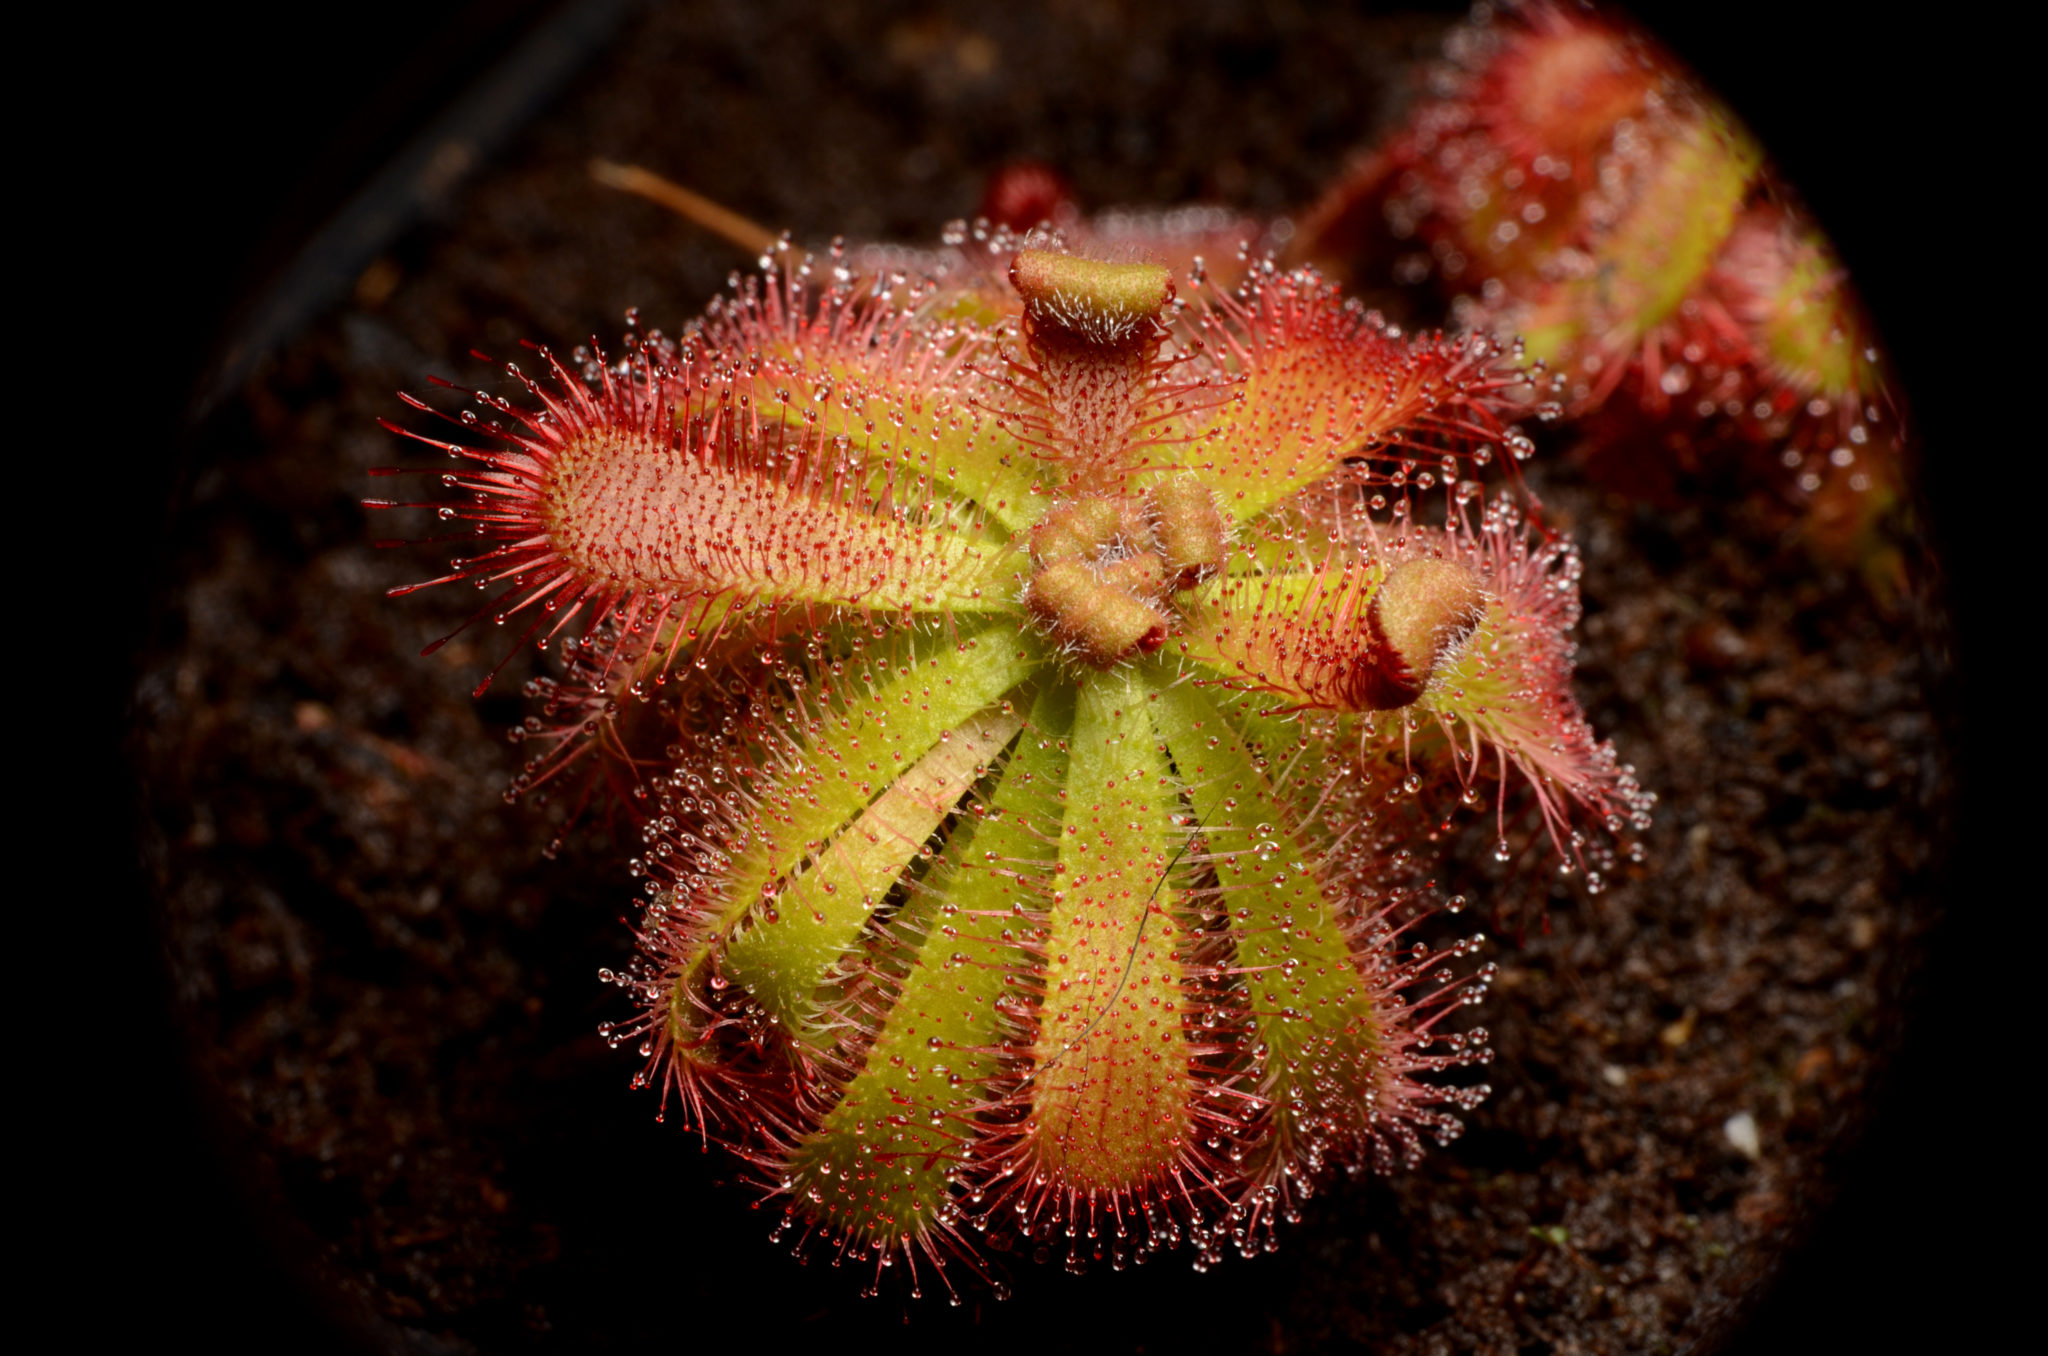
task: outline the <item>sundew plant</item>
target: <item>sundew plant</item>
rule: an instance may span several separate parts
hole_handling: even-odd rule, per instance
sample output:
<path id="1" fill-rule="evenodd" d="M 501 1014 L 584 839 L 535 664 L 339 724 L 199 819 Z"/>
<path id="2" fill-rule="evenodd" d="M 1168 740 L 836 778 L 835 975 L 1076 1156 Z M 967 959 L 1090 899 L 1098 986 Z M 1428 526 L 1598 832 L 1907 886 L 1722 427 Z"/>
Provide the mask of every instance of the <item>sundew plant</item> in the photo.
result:
<path id="1" fill-rule="evenodd" d="M 1061 1242 L 1073 1267 L 1189 1245 L 1198 1265 L 1262 1248 L 1329 1170 L 1410 1163 L 1487 1089 L 1450 1071 L 1486 1062 L 1485 1033 L 1445 1023 L 1487 987 L 1477 934 L 1437 948 L 1410 939 L 1415 920 L 1439 906 L 1432 846 L 1460 802 L 1508 826 L 1530 804 L 1564 868 L 1595 888 L 1651 804 L 1569 693 L 1578 560 L 1514 473 L 1544 381 L 1496 339 L 1404 336 L 1311 272 L 1251 264 L 1234 286 L 998 229 L 912 273 L 872 277 L 782 251 L 678 337 L 629 334 L 622 356 L 524 378 L 528 405 L 486 396 L 458 422 L 493 436 L 443 444 L 462 464 L 439 511 L 473 542 L 441 578 L 497 590 L 481 613 L 567 651 L 526 732 L 539 747 L 518 788 L 601 772 L 640 821 L 641 952 L 612 974 L 637 1011 L 607 1030 L 687 1125 L 741 1154 L 801 1241 L 919 1271 L 982 1270 L 980 1236 L 992 1230 Z"/>
<path id="2" fill-rule="evenodd" d="M 1406 121 L 1305 214 L 1298 253 L 1441 290 L 1461 330 L 1520 336 L 1527 354 L 1554 371 L 1575 454 L 1605 483 L 1667 506 L 1698 471 L 1735 467 L 1746 486 L 1791 508 L 1801 534 L 1826 557 L 1857 562 L 1883 593 L 1902 587 L 1903 562 L 1882 537 L 1886 520 L 1904 512 L 1904 423 L 1877 338 L 1831 245 L 1738 118 L 1638 27 L 1588 4 L 1537 0 L 1486 11 L 1454 29 Z"/>

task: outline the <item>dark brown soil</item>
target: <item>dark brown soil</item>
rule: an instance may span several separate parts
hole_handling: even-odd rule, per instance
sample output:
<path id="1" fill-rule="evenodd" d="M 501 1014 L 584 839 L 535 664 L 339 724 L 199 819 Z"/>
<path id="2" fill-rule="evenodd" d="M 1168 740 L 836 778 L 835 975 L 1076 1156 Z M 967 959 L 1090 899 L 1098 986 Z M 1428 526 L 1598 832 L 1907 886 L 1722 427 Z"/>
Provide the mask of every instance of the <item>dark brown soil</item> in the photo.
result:
<path id="1" fill-rule="evenodd" d="M 426 572 L 426 552 L 373 550 L 373 536 L 424 534 L 425 523 L 366 521 L 367 470 L 407 456 L 377 424 L 432 372 L 494 388 L 506 380 L 463 354 L 616 334 L 627 305 L 673 330 L 748 261 L 656 208 L 594 187 L 583 167 L 593 154 L 645 164 L 800 237 L 927 239 L 973 207 L 992 165 L 1030 155 L 1066 168 L 1089 206 L 1212 200 L 1265 212 L 1303 203 L 1399 99 L 1395 69 L 1434 42 L 1435 21 L 1278 18 L 1222 7 L 1090 3 L 903 19 L 892 6 L 664 8 L 644 18 L 501 163 L 365 274 L 354 299 L 268 366 L 218 427 L 175 540 L 173 609 L 141 684 L 135 742 L 178 997 L 232 1123 L 245 1126 L 258 1189 L 274 1193 L 374 1342 L 436 1350 L 612 1349 L 681 1343 L 712 1318 L 749 1323 L 764 1346 L 888 1333 L 896 1344 L 1104 1350 L 1681 1351 L 1711 1342 L 1769 1273 L 1829 1185 L 1893 1037 L 1890 1011 L 1925 921 L 1945 777 L 1917 631 L 1849 576 L 1815 565 L 1764 506 L 1726 495 L 1657 515 L 1580 486 L 1552 455 L 1544 493 L 1587 551 L 1581 697 L 1662 802 L 1646 865 L 1598 897 L 1474 879 L 1502 904 L 1501 977 L 1484 1015 L 1499 1055 L 1466 1137 L 1400 1177 L 1335 1183 L 1270 1257 L 1196 1276 L 1171 1254 L 1135 1275 L 1072 1277 L 1013 1258 L 1016 1299 L 964 1306 L 856 1300 L 859 1277 L 795 1266 L 727 1168 L 625 1086 L 636 1063 L 595 1036 L 619 1011 L 595 972 L 626 957 L 631 883 L 601 829 L 580 832 L 550 861 L 547 811 L 503 803 L 525 654 L 481 703 L 468 692 L 506 643 L 493 633 L 417 658 L 474 600 L 449 589 L 390 603 L 382 590 Z M 1757 1130 L 1753 1156 L 1728 1130 L 1743 1115 Z"/>

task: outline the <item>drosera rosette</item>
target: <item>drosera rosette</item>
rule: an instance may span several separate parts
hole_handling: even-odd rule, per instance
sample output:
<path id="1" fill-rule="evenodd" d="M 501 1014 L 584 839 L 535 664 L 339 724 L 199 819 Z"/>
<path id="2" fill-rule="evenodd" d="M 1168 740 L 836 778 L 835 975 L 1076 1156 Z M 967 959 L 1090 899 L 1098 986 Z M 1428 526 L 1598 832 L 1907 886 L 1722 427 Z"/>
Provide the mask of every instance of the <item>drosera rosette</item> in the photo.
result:
<path id="1" fill-rule="evenodd" d="M 442 576 L 505 586 L 485 613 L 545 636 L 586 619 L 534 780 L 592 748 L 626 770 L 641 819 L 641 954 L 614 976 L 639 1010 L 607 1031 L 697 1133 L 733 1146 L 786 1208 L 781 1232 L 833 1256 L 944 1277 L 955 1262 L 983 1275 L 988 1231 L 1119 1266 L 1186 1243 L 1200 1264 L 1262 1248 L 1328 1171 L 1413 1163 L 1425 1138 L 1448 1139 L 1484 1088 L 1453 1072 L 1485 1063 L 1485 1038 L 1446 1020 L 1487 986 L 1476 936 L 1430 946 L 1413 930 L 1438 904 L 1431 853 L 1406 808 L 1429 789 L 1501 779 L 1501 816 L 1527 785 L 1567 856 L 1587 853 L 1578 810 L 1627 833 L 1650 802 L 1587 727 L 1569 692 L 1575 558 L 1524 522 L 1515 354 L 1490 337 L 1403 336 L 1315 274 L 1251 262 L 1234 288 L 1138 259 L 1092 259 L 1041 233 L 1020 241 L 1000 292 L 981 273 L 860 275 L 842 259 L 774 259 L 685 331 L 526 385 L 538 408 L 488 401 L 498 449 L 439 443 L 476 466 L 442 510 L 485 542 Z M 1507 497 L 1470 516 L 1485 476 Z"/>
<path id="2" fill-rule="evenodd" d="M 1408 121 L 1306 215 L 1293 249 L 1304 260 L 1337 255 L 1353 266 L 1367 240 L 1402 285 L 1438 280 L 1458 328 L 1522 336 L 1529 356 L 1555 373 L 1578 453 L 1608 483 L 1659 503 L 1676 503 L 1683 478 L 1728 467 L 1782 498 L 1820 549 L 1882 575 L 1891 557 L 1878 527 L 1901 504 L 1903 424 L 1874 332 L 1824 235 L 1799 206 L 1739 119 L 1636 25 L 1606 9 L 1570 0 L 1526 0 L 1482 8 L 1452 32 Z"/>

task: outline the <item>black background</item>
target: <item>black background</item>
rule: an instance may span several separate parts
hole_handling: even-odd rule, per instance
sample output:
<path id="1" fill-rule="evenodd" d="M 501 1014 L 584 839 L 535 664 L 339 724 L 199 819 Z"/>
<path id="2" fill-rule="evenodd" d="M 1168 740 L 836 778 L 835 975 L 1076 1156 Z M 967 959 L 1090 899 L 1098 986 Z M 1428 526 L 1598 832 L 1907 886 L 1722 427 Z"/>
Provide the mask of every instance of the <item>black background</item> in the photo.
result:
<path id="1" fill-rule="evenodd" d="M 204 365 L 245 299 L 416 127 L 508 49 L 548 5 L 362 0 L 247 17 L 161 13 L 82 36 L 83 68 L 17 132 L 37 182 L 14 185 L 41 225 L 58 282 L 44 314 L 64 352 L 37 356 L 80 385 L 51 404 L 50 450 L 30 470 L 59 480 L 24 538 L 91 525 L 81 570 L 103 569 L 116 586 L 19 594 L 18 672 L 83 689 L 58 729 L 64 757 L 30 759 L 26 790 L 49 798 L 43 852 L 80 837 L 52 888 L 18 889 L 32 991 L 19 1019 L 33 1059 L 9 1115 L 47 1142 L 18 1169 L 17 1194 L 58 1193 L 59 1210 L 18 1223 L 54 1290 L 83 1287 L 94 1301 L 68 1309 L 72 1337 L 88 1347 L 154 1337 L 213 1350 L 322 1350 L 335 1327 L 258 1238 L 180 1071 L 142 879 L 126 847 L 130 792 L 119 748 L 130 654 L 145 634 L 150 554 L 176 483 L 183 413 Z M 1977 505 L 2025 455 L 2025 353 L 1977 324 L 2010 285 L 2021 182 L 1969 147 L 2003 141 L 1985 50 L 2000 43 L 1957 11 L 1940 24 L 1875 24 L 1854 6 L 1729 1 L 1635 10 L 1749 120 L 1839 244 L 1896 357 L 1934 471 L 1925 481 L 1957 630 L 1962 687 L 1943 698 L 1962 744 L 1965 791 L 1948 909 L 1888 1099 L 1853 1164 L 1845 1195 L 1765 1304 L 1737 1352 L 1982 1350 L 2016 1293 L 1992 1222 L 2036 1175 L 2011 1153 L 2026 1085 L 2001 1061 L 2027 955 L 2012 939 L 2029 892 L 2006 873 L 1989 777 L 1997 752 L 1987 672 L 2013 585 L 1994 549 L 2015 526 Z M 44 604 L 76 592 L 92 605 L 53 620 L 77 658 L 46 644 Z M 21 297 L 44 290 L 43 259 L 23 250 Z M 39 726 L 51 690 L 15 708 Z M 17 369 L 17 390 L 48 377 Z"/>

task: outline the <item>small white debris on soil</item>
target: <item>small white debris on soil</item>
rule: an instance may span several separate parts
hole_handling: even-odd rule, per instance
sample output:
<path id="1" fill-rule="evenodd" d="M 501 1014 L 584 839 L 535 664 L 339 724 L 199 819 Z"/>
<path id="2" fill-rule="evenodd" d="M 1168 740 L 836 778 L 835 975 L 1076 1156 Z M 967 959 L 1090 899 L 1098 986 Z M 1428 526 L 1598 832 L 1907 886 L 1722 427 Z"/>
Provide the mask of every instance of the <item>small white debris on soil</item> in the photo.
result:
<path id="1" fill-rule="evenodd" d="M 1759 1160 L 1762 1150 L 1759 1128 L 1753 1114 L 1743 1111 L 1729 1117 L 1724 1124 L 1723 1131 L 1730 1145 L 1752 1161 Z"/>

